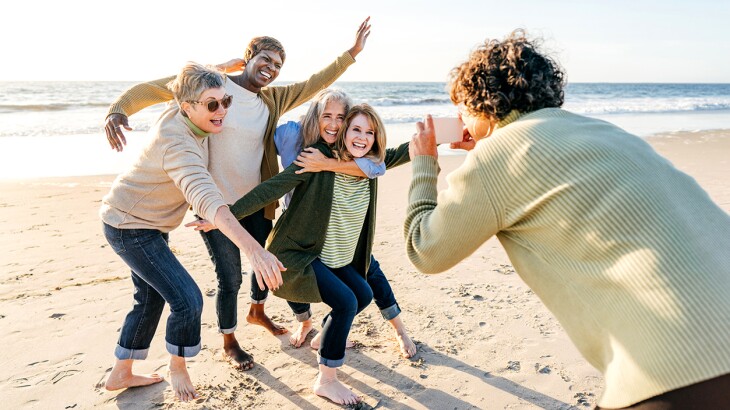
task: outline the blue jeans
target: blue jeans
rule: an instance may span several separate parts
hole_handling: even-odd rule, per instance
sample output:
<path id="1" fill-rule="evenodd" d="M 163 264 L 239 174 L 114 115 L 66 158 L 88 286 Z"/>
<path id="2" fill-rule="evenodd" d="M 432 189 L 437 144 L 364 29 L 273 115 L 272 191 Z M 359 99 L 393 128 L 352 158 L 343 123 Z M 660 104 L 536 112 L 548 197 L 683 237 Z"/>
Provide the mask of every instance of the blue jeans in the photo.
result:
<path id="1" fill-rule="evenodd" d="M 363 277 L 350 265 L 341 268 L 331 269 L 326 266 L 317 258 L 311 264 L 314 270 L 320 295 L 324 303 L 332 309 L 324 320 L 322 326 L 322 334 L 320 347 L 318 353 L 318 363 L 330 367 L 338 367 L 343 364 L 345 355 L 346 342 L 354 317 L 366 307 L 372 299 L 372 291 Z"/>
<path id="2" fill-rule="evenodd" d="M 379 309 L 384 319 L 388 321 L 398 316 L 402 312 L 396 301 L 393 291 L 378 262 L 372 255 L 371 260 L 367 275 L 367 283 L 372 291 L 374 300 Z M 293 302 L 287 302 L 299 322 L 303 322 L 311 318 L 312 314 L 309 304 Z"/>
<path id="3" fill-rule="evenodd" d="M 200 232 L 215 268 L 218 281 L 218 290 L 216 300 L 216 309 L 220 333 L 227 334 L 233 333 L 237 326 L 237 307 L 238 293 L 242 283 L 242 266 L 240 249 L 218 229 L 208 232 Z M 257 212 L 244 218 L 239 221 L 242 227 L 263 247 L 272 228 L 272 222 L 264 217 L 264 210 L 262 209 Z M 267 299 L 268 289 L 261 290 L 258 285 L 255 274 L 250 272 L 251 279 L 250 294 L 252 302 L 262 304 Z"/>
<path id="4" fill-rule="evenodd" d="M 107 240 L 111 247 L 131 269 L 131 276 L 134 287 L 134 306 L 127 315 L 121 330 L 115 353 L 116 358 L 122 360 L 133 359 L 138 360 L 145 359 L 162 313 L 166 301 L 170 307 L 170 314 L 167 321 L 166 334 L 166 348 L 170 354 L 185 357 L 195 356 L 201 349 L 200 336 L 203 301 L 201 292 L 193 279 L 173 254 L 168 245 L 168 234 L 152 229 L 120 229 L 104 224 L 103 229 Z"/>

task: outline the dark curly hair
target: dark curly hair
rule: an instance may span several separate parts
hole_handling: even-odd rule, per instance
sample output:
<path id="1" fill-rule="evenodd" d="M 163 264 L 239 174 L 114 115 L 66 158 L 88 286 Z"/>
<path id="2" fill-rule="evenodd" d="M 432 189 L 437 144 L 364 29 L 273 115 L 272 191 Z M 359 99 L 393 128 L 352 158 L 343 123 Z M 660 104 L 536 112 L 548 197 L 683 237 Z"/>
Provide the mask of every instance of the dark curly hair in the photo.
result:
<path id="1" fill-rule="evenodd" d="M 538 40 L 528 40 L 525 30 L 517 29 L 503 40 L 488 40 L 473 51 L 467 61 L 451 70 L 449 83 L 451 100 L 456 104 L 465 106 L 468 114 L 498 121 L 504 119 L 513 109 L 526 113 L 549 107 L 561 107 L 564 101 L 565 76 L 557 61 L 538 52 Z"/>

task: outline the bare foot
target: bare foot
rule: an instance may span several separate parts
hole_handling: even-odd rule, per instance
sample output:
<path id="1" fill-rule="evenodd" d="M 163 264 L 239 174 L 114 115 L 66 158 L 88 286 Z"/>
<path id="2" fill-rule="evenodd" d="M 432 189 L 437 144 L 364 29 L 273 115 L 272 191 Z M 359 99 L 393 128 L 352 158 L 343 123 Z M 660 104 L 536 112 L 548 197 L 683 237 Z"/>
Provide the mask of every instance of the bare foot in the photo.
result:
<path id="1" fill-rule="evenodd" d="M 289 331 L 285 328 L 277 325 L 273 323 L 269 317 L 265 314 L 264 309 L 264 304 L 253 304 L 252 302 L 250 310 L 247 317 L 247 322 L 253 324 L 262 326 L 275 336 L 281 335 L 286 333 Z"/>
<path id="2" fill-rule="evenodd" d="M 320 341 L 322 333 L 321 332 L 316 335 L 313 338 L 310 343 L 310 347 L 315 350 L 318 350 L 320 346 Z M 355 344 L 348 338 L 346 341 L 346 348 L 352 348 Z"/>
<path id="3" fill-rule="evenodd" d="M 291 345 L 297 348 L 301 347 L 306 338 L 313 328 L 311 319 L 299 323 L 297 330 L 290 336 L 289 340 Z"/>
<path id="4" fill-rule="evenodd" d="M 199 396 L 194 387 L 189 376 L 186 366 L 185 359 L 184 357 L 176 356 L 172 355 L 170 361 L 169 368 L 172 388 L 177 398 L 181 401 L 186 402 L 198 398 Z"/>
<path id="5" fill-rule="evenodd" d="M 405 358 L 410 358 L 414 356 L 417 352 L 417 348 L 415 344 L 406 333 L 401 334 L 401 333 L 396 332 L 396 338 L 399 344 L 400 348 L 401 355 Z"/>
<path id="6" fill-rule="evenodd" d="M 136 375 L 131 372 L 133 360 L 117 360 L 105 383 L 106 390 L 111 391 L 132 387 L 136 387 L 145 386 L 161 382 L 165 379 L 158 374 L 155 373 L 147 375 Z"/>
<path id="7" fill-rule="evenodd" d="M 245 371 L 253 368 L 254 366 L 253 356 L 242 349 L 236 339 L 234 334 L 223 334 L 224 344 L 224 348 L 223 357 L 236 369 Z"/>
<path id="8" fill-rule="evenodd" d="M 326 398 L 338 404 L 345 405 L 351 405 L 356 404 L 361 401 L 361 398 L 353 392 L 345 385 L 337 379 L 335 368 L 326 368 L 326 366 L 320 365 L 320 372 L 315 381 L 313 388 L 314 393 L 318 395 Z M 322 367 L 327 369 L 323 372 Z M 327 373 L 326 375 L 322 373 Z"/>

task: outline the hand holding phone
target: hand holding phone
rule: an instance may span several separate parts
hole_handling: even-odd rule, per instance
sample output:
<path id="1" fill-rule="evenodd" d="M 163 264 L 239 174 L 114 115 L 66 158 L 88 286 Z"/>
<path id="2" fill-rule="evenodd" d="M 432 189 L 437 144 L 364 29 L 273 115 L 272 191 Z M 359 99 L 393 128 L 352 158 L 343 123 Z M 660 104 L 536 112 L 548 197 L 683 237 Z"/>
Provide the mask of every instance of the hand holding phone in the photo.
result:
<path id="1" fill-rule="evenodd" d="M 434 132 L 437 144 L 452 143 L 450 142 L 462 141 L 464 123 L 457 117 L 433 117 Z"/>

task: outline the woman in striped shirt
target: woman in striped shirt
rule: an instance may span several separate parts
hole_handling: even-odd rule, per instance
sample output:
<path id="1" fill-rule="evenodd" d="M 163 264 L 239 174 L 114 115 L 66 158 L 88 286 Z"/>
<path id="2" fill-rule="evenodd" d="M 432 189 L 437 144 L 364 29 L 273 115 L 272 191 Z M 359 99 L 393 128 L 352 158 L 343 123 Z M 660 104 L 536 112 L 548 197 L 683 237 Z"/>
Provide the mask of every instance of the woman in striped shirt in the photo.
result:
<path id="1" fill-rule="evenodd" d="M 231 211 L 239 218 L 252 213 L 296 188 L 286 212 L 279 219 L 270 236 L 268 249 L 278 257 L 288 269 L 283 273 L 284 283 L 274 294 L 290 301 L 306 303 L 324 302 L 333 309 L 324 320 L 318 359 L 320 372 L 313 387 L 315 393 L 340 404 L 353 404 L 360 401 L 359 397 L 337 379 L 336 369 L 343 364 L 347 337 L 354 317 L 370 303 L 372 292 L 365 279 L 370 263 L 375 222 L 377 179 L 367 179 L 331 172 L 295 172 L 302 168 L 293 163 L 283 172 L 259 185 L 232 206 Z M 367 104 L 352 107 L 338 132 L 334 149 L 322 141 L 312 145 L 326 156 L 346 160 L 368 156 L 388 167 L 399 165 L 408 161 L 408 143 L 386 151 L 385 129 L 377 113 Z"/>

